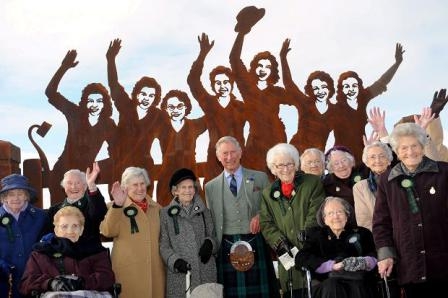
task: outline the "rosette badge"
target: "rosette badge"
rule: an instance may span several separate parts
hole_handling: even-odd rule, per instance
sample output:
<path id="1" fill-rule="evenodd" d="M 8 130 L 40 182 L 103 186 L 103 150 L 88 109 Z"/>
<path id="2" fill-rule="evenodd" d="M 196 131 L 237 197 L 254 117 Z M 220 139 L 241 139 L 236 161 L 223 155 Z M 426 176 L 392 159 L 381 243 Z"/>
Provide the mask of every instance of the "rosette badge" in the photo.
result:
<path id="1" fill-rule="evenodd" d="M 407 198 L 412 215 L 413 214 L 415 214 L 419 212 L 419 206 L 418 208 L 416 197 L 416 193 L 412 179 L 405 177 L 405 178 L 401 180 L 401 187 L 405 189 L 406 190 Z"/>
<path id="2" fill-rule="evenodd" d="M 135 219 L 135 217 L 138 213 L 138 212 L 137 208 L 133 206 L 125 207 L 123 211 L 126 216 L 129 217 L 130 221 L 131 229 L 131 234 L 136 233 L 140 232 L 139 231 L 137 223 Z"/>
<path id="3" fill-rule="evenodd" d="M 179 235 L 179 231 L 178 216 L 179 214 L 181 209 L 180 208 L 178 205 L 172 205 L 168 210 L 168 214 L 173 220 L 173 222 L 176 236 L 178 233 Z"/>
<path id="4" fill-rule="evenodd" d="M 5 213 L 0 219 L 0 225 L 5 228 L 6 228 L 8 234 L 8 238 L 10 242 L 12 242 L 14 241 L 14 237 L 12 229 L 12 225 L 13 217 L 9 213 Z"/>

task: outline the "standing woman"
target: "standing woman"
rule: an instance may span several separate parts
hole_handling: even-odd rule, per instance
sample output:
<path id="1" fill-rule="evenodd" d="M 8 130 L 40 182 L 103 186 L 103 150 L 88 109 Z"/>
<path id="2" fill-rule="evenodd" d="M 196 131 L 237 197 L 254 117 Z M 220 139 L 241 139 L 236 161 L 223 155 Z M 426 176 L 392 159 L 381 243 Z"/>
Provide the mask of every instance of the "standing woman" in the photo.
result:
<path id="1" fill-rule="evenodd" d="M 373 221 L 373 233 L 378 255 L 378 269 L 381 277 L 388 276 L 396 265 L 398 282 L 403 288 L 407 298 L 422 297 L 437 297 L 446 290 L 448 279 L 448 189 L 446 185 L 448 178 L 448 164 L 444 162 L 437 162 L 424 156 L 424 147 L 427 142 L 426 132 L 415 123 L 404 123 L 396 126 L 388 139 L 400 162 L 380 176 L 376 198 Z"/>
<path id="2" fill-rule="evenodd" d="M 166 297 L 181 297 L 185 295 L 186 283 L 186 274 L 189 269 L 191 271 L 190 290 L 192 290 L 199 285 L 206 283 L 215 283 L 217 278 L 215 258 L 211 255 L 217 252 L 217 244 L 214 235 L 214 228 L 210 210 L 205 205 L 200 196 L 196 195 L 197 191 L 197 179 L 193 171 L 187 168 L 183 168 L 176 171 L 172 176 L 169 183 L 170 188 L 173 198 L 170 204 L 162 209 L 160 217 L 161 225 L 160 248 L 160 253 L 167 267 L 167 280 Z"/>
<path id="3" fill-rule="evenodd" d="M 376 198 L 375 197 L 379 175 L 386 171 L 392 161 L 393 157 L 392 152 L 388 145 L 379 141 L 375 141 L 372 144 L 366 145 L 363 151 L 362 159 L 364 163 L 370 170 L 368 177 L 356 183 L 353 187 L 354 206 L 355 210 L 356 220 L 358 225 L 372 230 L 372 220 Z"/>
<path id="4" fill-rule="evenodd" d="M 122 297 L 164 297 L 165 291 L 165 271 L 163 262 L 159 253 L 159 245 L 160 225 L 159 214 L 161 206 L 152 200 L 147 191 L 150 182 L 146 169 L 135 167 L 129 167 L 122 173 L 121 186 L 118 181 L 113 184 L 111 192 L 113 199 L 113 203 L 109 208 L 104 219 L 100 225 L 100 231 L 104 236 L 113 238 L 112 265 L 118 283 L 122 285 Z"/>
<path id="5" fill-rule="evenodd" d="M 293 255 L 291 250 L 294 246 L 301 250 L 302 245 L 299 241 L 299 236 L 304 229 L 317 225 L 316 217 L 315 215 L 324 198 L 324 191 L 323 186 L 319 177 L 315 175 L 298 172 L 299 166 L 299 154 L 296 148 L 292 145 L 284 143 L 280 143 L 273 147 L 268 151 L 266 159 L 268 167 L 274 176 L 278 177 L 270 186 L 264 189 L 262 197 L 260 215 L 260 225 L 263 236 L 279 257 L 286 253 Z M 302 271 L 293 267 L 288 272 L 281 262 L 279 262 L 279 272 L 281 287 L 284 293 L 289 294 L 291 290 L 289 284 L 291 281 L 293 289 L 293 297 L 299 297 L 304 290 L 305 285 L 304 278 Z"/>
<path id="6" fill-rule="evenodd" d="M 21 277 L 24 271 L 27 260 L 32 250 L 32 246 L 39 241 L 42 231 L 46 221 L 46 215 L 43 210 L 33 206 L 30 201 L 35 198 L 36 192 L 29 184 L 28 179 L 24 176 L 17 174 L 12 174 L 1 179 L 0 199 L 2 204 L 0 207 L 0 297 L 11 297 L 7 295 L 12 292 L 12 298 L 19 297 L 19 285 Z M 9 278 L 12 278 L 11 284 Z"/>

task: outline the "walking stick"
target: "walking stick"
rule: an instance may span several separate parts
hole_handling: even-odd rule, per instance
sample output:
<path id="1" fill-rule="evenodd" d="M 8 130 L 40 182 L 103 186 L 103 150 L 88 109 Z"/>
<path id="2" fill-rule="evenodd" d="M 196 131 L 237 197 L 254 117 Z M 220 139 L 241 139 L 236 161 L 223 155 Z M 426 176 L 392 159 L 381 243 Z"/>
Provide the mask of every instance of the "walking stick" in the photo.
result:
<path id="1" fill-rule="evenodd" d="M 186 274 L 186 298 L 190 298 L 190 294 L 191 278 L 191 273 L 189 269 Z"/>

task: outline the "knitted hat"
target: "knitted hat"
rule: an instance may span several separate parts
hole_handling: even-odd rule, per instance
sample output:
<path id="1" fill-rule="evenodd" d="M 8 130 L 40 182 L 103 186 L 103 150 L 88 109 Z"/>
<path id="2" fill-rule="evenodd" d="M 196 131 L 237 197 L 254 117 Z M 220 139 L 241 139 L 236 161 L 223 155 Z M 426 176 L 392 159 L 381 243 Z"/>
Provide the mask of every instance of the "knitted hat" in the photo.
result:
<path id="1" fill-rule="evenodd" d="M 175 186 L 177 185 L 184 180 L 189 179 L 193 180 L 195 183 L 197 179 L 196 176 L 192 170 L 186 168 L 182 168 L 177 170 L 176 170 L 172 176 L 169 183 L 169 189 L 171 190 L 173 186 Z"/>
<path id="2" fill-rule="evenodd" d="M 28 178 L 22 175 L 16 174 L 12 174 L 5 177 L 1 180 L 1 187 L 0 194 L 1 194 L 10 190 L 19 189 L 27 190 L 29 193 L 31 198 L 36 196 L 36 191 L 29 183 Z"/>

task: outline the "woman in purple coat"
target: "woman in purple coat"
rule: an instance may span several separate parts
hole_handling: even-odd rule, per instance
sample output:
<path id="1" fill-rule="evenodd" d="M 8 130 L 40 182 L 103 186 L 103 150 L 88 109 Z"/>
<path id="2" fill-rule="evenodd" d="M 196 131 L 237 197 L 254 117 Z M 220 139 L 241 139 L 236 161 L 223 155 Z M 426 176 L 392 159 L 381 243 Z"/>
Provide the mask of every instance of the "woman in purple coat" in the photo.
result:
<path id="1" fill-rule="evenodd" d="M 424 147 L 427 142 L 427 137 L 425 131 L 415 123 L 404 123 L 396 126 L 390 136 L 390 143 L 400 162 L 380 176 L 373 218 L 373 232 L 375 243 L 378 253 L 378 269 L 381 277 L 389 276 L 395 266 L 398 282 L 403 288 L 407 298 L 422 297 L 441 297 L 438 293 L 445 292 L 448 278 L 448 189 L 446 185 L 448 178 L 448 164 L 444 162 L 437 162 L 424 156 Z"/>
<path id="2" fill-rule="evenodd" d="M 36 244 L 27 263 L 21 282 L 20 292 L 24 295 L 29 295 L 35 292 L 40 293 L 50 291 L 62 292 L 81 291 L 85 293 L 78 293 L 84 297 L 90 297 L 91 291 L 99 291 L 95 297 L 111 297 L 107 291 L 112 289 L 115 279 L 107 249 L 94 242 L 81 244 L 77 241 L 83 232 L 85 219 L 82 213 L 77 207 L 69 206 L 60 209 L 54 216 L 54 234 L 46 239 Z"/>

